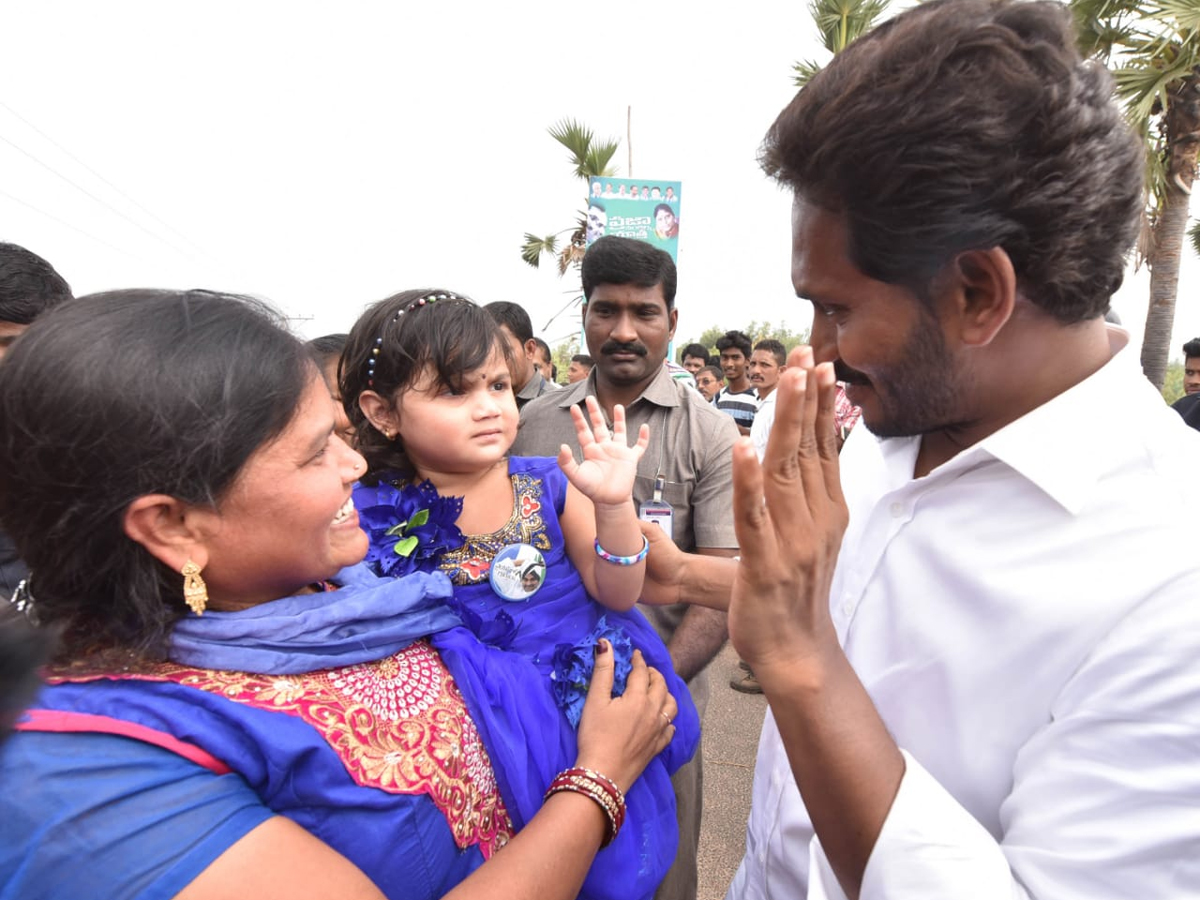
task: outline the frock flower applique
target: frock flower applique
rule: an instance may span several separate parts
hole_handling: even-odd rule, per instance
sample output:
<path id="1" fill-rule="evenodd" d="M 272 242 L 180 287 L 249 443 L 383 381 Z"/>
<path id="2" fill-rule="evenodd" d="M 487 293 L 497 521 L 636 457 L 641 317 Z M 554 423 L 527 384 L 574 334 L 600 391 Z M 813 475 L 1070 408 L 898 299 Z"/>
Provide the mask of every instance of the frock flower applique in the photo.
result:
<path id="1" fill-rule="evenodd" d="M 399 577 L 415 571 L 434 572 L 443 554 L 462 545 L 463 535 L 456 523 L 464 504 L 461 497 L 441 497 L 429 480 L 397 487 L 385 480 L 374 486 L 359 485 L 355 488 L 354 499 L 361 525 L 369 537 L 369 548 L 365 560 L 374 572 L 381 577 Z"/>
<path id="2" fill-rule="evenodd" d="M 566 715 L 573 728 L 577 730 L 594 669 L 595 644 L 604 637 L 611 645 L 614 656 L 614 673 L 613 696 L 620 696 L 624 693 L 628 676 L 631 670 L 633 646 L 625 631 L 609 626 L 606 616 L 601 616 L 592 632 L 575 644 L 560 643 L 555 650 L 551 675 L 552 689 L 556 702 Z"/>

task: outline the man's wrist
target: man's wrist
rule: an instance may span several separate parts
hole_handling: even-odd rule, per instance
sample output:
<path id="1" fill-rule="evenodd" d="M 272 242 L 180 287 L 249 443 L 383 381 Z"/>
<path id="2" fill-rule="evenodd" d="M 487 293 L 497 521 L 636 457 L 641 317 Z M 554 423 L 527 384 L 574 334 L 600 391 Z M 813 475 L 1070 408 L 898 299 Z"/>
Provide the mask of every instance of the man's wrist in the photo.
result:
<path id="1" fill-rule="evenodd" d="M 777 692 L 783 695 L 817 695 L 825 689 L 839 666 L 846 661 L 839 644 L 827 645 L 823 642 L 797 641 L 772 651 L 744 656 L 765 692 Z"/>

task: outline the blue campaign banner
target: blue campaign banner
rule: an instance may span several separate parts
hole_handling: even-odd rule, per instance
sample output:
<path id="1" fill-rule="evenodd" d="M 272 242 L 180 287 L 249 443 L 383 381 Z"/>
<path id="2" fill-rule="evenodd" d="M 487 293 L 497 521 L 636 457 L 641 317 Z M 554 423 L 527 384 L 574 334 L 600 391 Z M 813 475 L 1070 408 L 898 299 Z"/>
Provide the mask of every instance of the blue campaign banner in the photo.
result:
<path id="1" fill-rule="evenodd" d="M 680 227 L 681 182 L 647 179 L 594 177 L 589 180 L 589 205 L 587 215 L 586 241 L 589 245 L 600 236 L 611 235 L 632 238 L 645 241 L 668 252 L 676 262 Z"/>

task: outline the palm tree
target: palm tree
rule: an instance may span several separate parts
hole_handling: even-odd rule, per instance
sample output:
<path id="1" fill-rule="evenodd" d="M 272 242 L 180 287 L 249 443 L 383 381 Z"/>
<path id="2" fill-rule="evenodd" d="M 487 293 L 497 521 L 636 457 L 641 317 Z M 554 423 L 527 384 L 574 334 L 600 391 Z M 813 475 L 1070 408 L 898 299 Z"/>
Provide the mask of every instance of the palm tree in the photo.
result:
<path id="1" fill-rule="evenodd" d="M 572 119 L 565 119 L 548 129 L 549 134 L 569 151 L 575 176 L 587 183 L 591 177 L 614 176 L 618 170 L 610 163 L 619 146 L 619 140 L 597 141 L 591 129 Z M 586 248 L 586 212 L 579 212 L 574 226 L 554 234 L 542 237 L 526 232 L 521 250 L 522 259 L 532 267 L 538 268 L 542 255 L 546 254 L 556 258 L 560 277 L 572 266 L 579 266 Z M 560 247 L 559 237 L 570 234 L 566 244 Z"/>
<path id="2" fill-rule="evenodd" d="M 1142 371 L 1161 390 L 1166 373 L 1177 293 L 1180 257 L 1187 228 L 1190 193 L 1197 171 L 1197 153 L 1200 148 L 1200 5 L 1194 0 L 1071 0 L 1082 50 L 1109 65 L 1132 127 L 1145 139 L 1147 151 L 1147 214 L 1137 259 L 1150 268 L 1150 296 L 1141 354 Z"/>
<path id="3" fill-rule="evenodd" d="M 842 51 L 853 41 L 871 29 L 890 4 L 891 0 L 811 0 L 809 11 L 816 25 L 824 47 L 833 55 Z M 793 64 L 794 80 L 797 87 L 803 87 L 823 67 L 814 61 L 806 60 Z"/>

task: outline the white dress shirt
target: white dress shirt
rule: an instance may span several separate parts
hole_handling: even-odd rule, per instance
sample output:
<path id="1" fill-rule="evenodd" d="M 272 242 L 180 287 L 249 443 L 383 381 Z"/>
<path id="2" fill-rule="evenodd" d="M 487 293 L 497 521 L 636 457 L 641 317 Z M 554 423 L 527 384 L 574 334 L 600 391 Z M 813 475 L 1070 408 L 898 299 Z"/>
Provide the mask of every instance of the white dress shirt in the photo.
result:
<path id="1" fill-rule="evenodd" d="M 750 436 L 760 463 L 764 456 L 775 415 L 775 402 L 778 391 L 773 389 L 766 397 L 760 398 L 758 408 L 750 430 Z"/>
<path id="2" fill-rule="evenodd" d="M 920 478 L 912 479 L 919 439 L 880 440 L 859 427 L 842 453 L 843 480 L 851 515 L 831 590 L 832 615 L 845 652 L 906 759 L 906 772 L 865 871 L 861 900 L 1041 900 L 1200 897 L 1200 557 L 1195 548 L 1200 507 L 1200 434 L 1184 425 L 1142 376 L 1133 350 L 1123 350 L 1096 374 Z M 808 821 L 774 720 L 768 711 L 757 760 L 746 852 L 726 900 L 844 898 Z"/>

